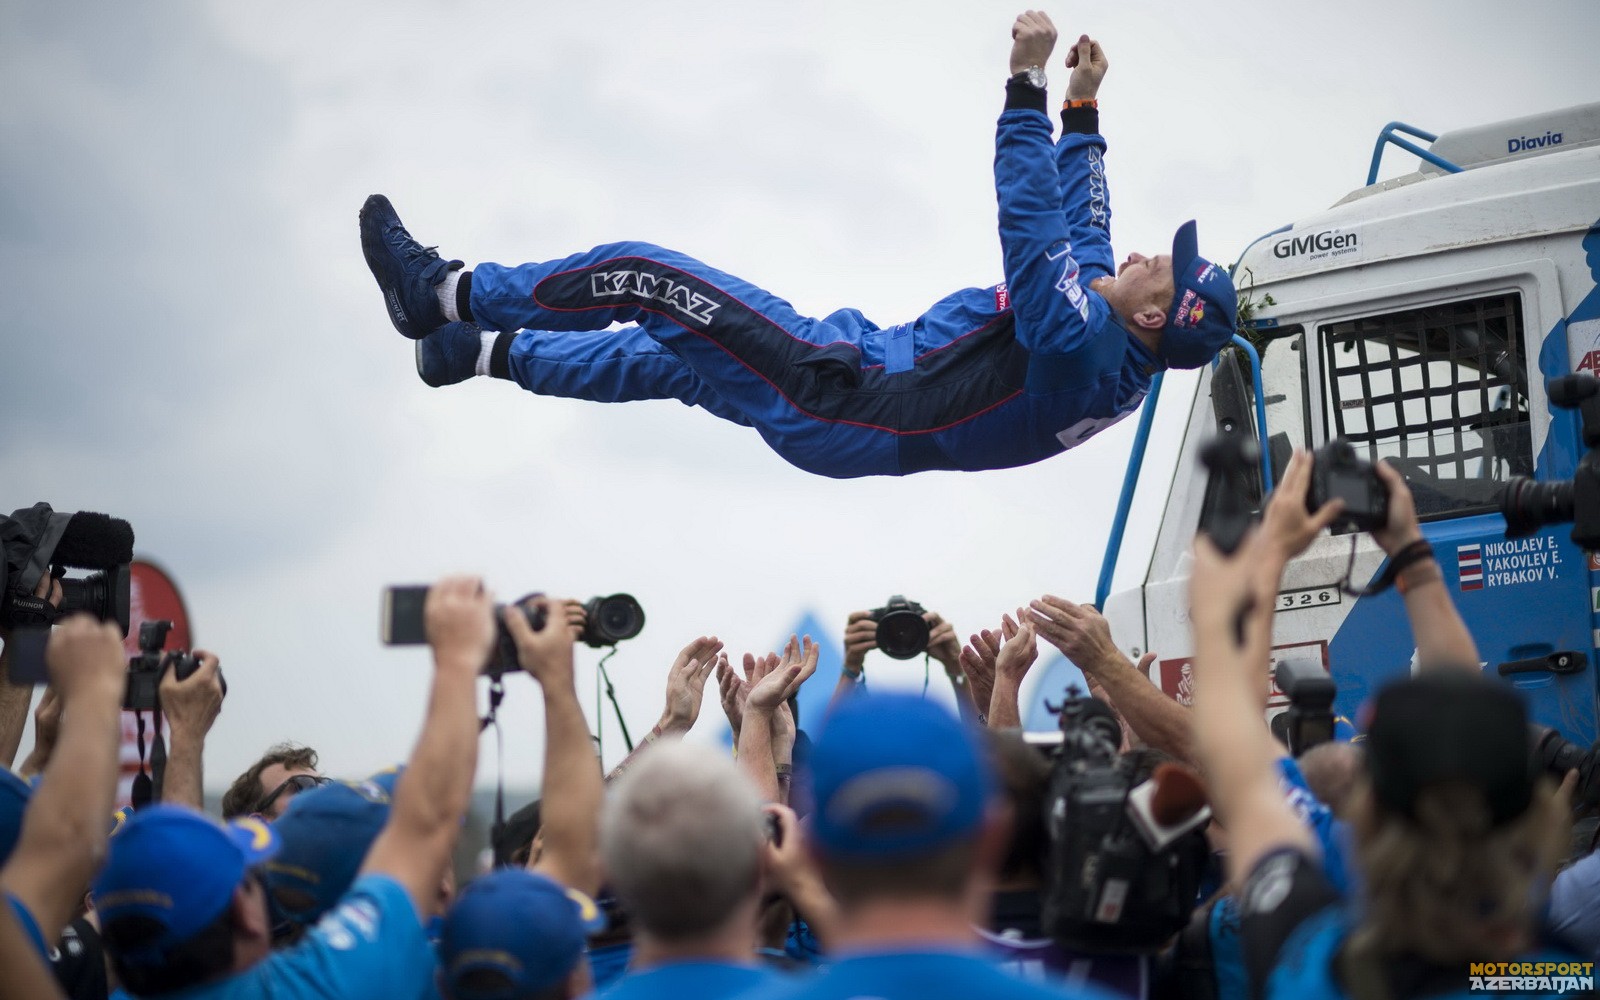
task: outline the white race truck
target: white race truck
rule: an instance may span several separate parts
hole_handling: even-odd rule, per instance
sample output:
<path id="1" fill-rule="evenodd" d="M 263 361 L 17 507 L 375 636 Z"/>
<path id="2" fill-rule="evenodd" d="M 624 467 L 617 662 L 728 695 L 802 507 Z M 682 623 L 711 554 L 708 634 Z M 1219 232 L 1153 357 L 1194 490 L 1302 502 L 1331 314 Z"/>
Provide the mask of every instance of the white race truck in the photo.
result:
<path id="1" fill-rule="evenodd" d="M 1550 406 L 1545 380 L 1573 372 L 1600 373 L 1600 103 L 1436 136 L 1394 122 L 1380 134 L 1368 183 L 1317 215 L 1263 236 L 1247 248 L 1234 268 L 1248 336 L 1199 378 L 1154 549 L 1139 587 L 1108 595 L 1159 389 L 1146 401 L 1097 595 L 1119 644 L 1136 662 L 1146 648 L 1158 652 L 1151 678 L 1172 697 L 1188 700 L 1191 645 L 1185 600 L 1192 538 L 1218 488 L 1196 459 L 1201 445 L 1220 431 L 1256 436 L 1264 461 L 1242 488 L 1259 503 L 1292 452 L 1342 437 L 1368 458 L 1387 458 L 1406 474 L 1447 583 L 1478 643 L 1487 670 L 1526 692 L 1534 719 L 1586 747 L 1595 740 L 1600 640 L 1600 558 L 1573 545 L 1566 525 L 1552 525 L 1519 540 L 1506 540 L 1499 494 L 1513 476 L 1569 480 L 1585 451 L 1577 412 Z M 1336 713 L 1350 719 L 1379 684 L 1409 671 L 1414 645 L 1397 593 L 1351 599 L 1337 585 L 1352 562 L 1357 589 L 1377 575 L 1385 557 L 1367 535 L 1323 536 L 1288 567 L 1276 608 L 1274 643 L 1280 654 L 1320 657 L 1338 685 Z M 1376 183 L 1380 156 L 1392 143 L 1419 157 L 1418 171 Z M 1286 703 L 1274 690 L 1272 712 Z"/>

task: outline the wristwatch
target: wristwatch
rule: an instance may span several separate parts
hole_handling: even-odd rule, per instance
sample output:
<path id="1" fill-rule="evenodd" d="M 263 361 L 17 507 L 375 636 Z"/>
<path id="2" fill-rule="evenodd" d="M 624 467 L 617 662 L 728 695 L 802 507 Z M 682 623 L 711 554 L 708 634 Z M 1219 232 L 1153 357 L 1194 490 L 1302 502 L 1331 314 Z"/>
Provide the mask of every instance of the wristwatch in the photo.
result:
<path id="1" fill-rule="evenodd" d="M 1014 75 L 1012 79 L 1024 83 L 1037 89 L 1044 90 L 1047 86 L 1047 77 L 1042 67 L 1036 66 L 1030 66 Z"/>

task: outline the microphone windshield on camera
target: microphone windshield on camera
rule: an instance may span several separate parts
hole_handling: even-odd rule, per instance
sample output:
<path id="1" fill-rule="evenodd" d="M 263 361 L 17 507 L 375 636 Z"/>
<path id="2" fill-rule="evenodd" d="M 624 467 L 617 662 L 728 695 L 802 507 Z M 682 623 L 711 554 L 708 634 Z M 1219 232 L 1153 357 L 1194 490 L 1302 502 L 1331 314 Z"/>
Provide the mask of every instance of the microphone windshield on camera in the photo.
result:
<path id="1" fill-rule="evenodd" d="M 134 534 L 129 521 L 94 512 L 78 512 L 70 518 L 51 556 L 52 562 L 79 567 L 105 567 L 132 562 L 133 556 Z"/>

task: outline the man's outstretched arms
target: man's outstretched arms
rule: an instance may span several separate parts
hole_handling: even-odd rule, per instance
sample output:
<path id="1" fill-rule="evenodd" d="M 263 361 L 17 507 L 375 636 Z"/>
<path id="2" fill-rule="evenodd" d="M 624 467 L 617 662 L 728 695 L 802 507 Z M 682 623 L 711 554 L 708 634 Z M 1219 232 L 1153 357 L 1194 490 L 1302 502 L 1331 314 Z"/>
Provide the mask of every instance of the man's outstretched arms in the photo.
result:
<path id="1" fill-rule="evenodd" d="M 1005 274 L 1019 343 L 1035 356 L 1067 354 L 1089 343 L 1106 322 L 1109 306 L 1084 288 L 1072 250 L 1071 235 L 1061 208 L 1062 195 L 1044 89 L 1030 82 L 1027 75 L 1014 75 L 1007 83 L 1006 107 L 999 121 L 996 142 L 995 176 Z M 1055 44 L 1055 29 L 1045 14 L 1029 11 L 1018 18 L 1013 27 L 1012 68 L 1043 66 Z"/>

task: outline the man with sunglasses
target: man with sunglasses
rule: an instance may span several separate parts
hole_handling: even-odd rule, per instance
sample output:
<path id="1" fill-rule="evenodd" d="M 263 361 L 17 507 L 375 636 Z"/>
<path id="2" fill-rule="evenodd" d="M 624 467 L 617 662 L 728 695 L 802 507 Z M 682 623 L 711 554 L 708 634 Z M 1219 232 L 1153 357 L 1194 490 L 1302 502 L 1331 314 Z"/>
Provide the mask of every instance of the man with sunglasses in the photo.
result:
<path id="1" fill-rule="evenodd" d="M 314 749 L 289 742 L 275 744 L 256 762 L 235 780 L 223 797 L 222 804 L 223 819 L 230 820 L 248 815 L 256 815 L 268 820 L 274 820 L 281 816 L 295 794 L 328 783 L 328 779 L 317 770 L 318 756 Z"/>

